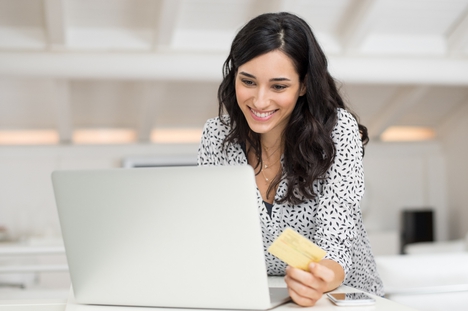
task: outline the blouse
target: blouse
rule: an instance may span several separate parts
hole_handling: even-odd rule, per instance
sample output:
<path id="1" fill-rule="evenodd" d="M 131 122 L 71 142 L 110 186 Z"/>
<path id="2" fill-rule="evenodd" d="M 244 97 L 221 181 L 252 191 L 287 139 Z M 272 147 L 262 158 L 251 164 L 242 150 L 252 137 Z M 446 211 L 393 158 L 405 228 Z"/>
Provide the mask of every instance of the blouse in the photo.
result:
<path id="1" fill-rule="evenodd" d="M 376 265 L 366 231 L 364 227 L 359 203 L 364 193 L 364 176 L 362 160 L 363 150 L 357 123 L 353 116 L 345 110 L 338 108 L 337 113 L 337 122 L 331 134 L 336 150 L 334 162 L 325 174 L 324 179 L 316 180 L 313 184 L 313 189 L 318 195 L 313 199 L 306 199 L 300 204 L 295 205 L 287 202 L 281 204 L 275 203 L 285 195 L 288 185 L 286 180 L 282 179 L 279 184 L 276 192 L 271 217 L 267 211 L 259 190 L 257 188 L 257 202 L 262 231 L 265 260 L 268 275 L 285 275 L 286 264 L 268 252 L 268 248 L 284 229 L 290 227 L 312 241 L 327 252 L 326 258 L 338 263 L 344 268 L 345 276 L 343 284 L 378 295 L 383 296 L 383 285 L 377 272 Z M 220 121 L 219 117 L 208 120 L 205 124 L 198 152 L 198 165 L 248 165 L 247 157 L 240 144 L 229 144 L 223 149 L 223 141 L 230 131 L 229 122 L 229 116 L 223 116 L 225 124 Z M 283 165 L 283 156 L 280 161 Z"/>

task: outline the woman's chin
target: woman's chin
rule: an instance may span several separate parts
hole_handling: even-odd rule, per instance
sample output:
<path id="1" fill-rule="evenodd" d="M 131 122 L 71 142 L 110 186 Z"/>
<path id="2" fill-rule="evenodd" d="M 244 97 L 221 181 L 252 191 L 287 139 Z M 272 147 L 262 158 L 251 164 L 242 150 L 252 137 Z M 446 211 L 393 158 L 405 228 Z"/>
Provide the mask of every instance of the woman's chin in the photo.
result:
<path id="1" fill-rule="evenodd" d="M 266 124 L 266 123 L 261 124 L 260 125 L 258 121 L 248 121 L 249 126 L 252 131 L 258 134 L 263 134 L 268 133 L 271 129 L 272 128 L 270 123 Z"/>

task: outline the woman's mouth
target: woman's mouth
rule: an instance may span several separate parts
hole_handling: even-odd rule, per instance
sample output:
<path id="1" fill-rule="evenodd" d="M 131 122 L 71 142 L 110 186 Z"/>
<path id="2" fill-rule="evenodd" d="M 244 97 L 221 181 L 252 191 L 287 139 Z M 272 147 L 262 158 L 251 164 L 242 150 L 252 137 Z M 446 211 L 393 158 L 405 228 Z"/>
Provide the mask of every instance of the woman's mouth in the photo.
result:
<path id="1" fill-rule="evenodd" d="M 249 107 L 252 117 L 256 120 L 264 121 L 270 119 L 271 117 L 277 110 L 268 111 L 264 112 L 257 111 Z"/>

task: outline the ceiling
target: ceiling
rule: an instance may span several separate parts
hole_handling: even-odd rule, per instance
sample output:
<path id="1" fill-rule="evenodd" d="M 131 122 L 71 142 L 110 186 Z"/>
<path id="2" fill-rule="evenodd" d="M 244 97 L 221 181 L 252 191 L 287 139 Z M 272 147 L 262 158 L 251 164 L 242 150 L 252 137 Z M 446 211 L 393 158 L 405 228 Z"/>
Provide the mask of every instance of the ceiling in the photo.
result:
<path id="1" fill-rule="evenodd" d="M 192 129 L 199 132 L 207 118 L 217 115 L 217 87 L 221 78 L 221 67 L 236 31 L 251 18 L 263 12 L 286 11 L 296 13 L 309 23 L 328 57 L 332 75 L 340 82 L 342 92 L 352 109 L 356 111 L 375 139 L 393 126 L 417 126 L 429 128 L 440 136 L 453 116 L 468 104 L 468 0 L 42 0 L 0 0 L 0 131 L 17 130 L 51 130 L 56 132 L 58 142 L 66 143 L 73 142 L 74 133 L 80 129 L 127 129 L 134 132 L 133 140 L 150 142 L 156 129 Z"/>

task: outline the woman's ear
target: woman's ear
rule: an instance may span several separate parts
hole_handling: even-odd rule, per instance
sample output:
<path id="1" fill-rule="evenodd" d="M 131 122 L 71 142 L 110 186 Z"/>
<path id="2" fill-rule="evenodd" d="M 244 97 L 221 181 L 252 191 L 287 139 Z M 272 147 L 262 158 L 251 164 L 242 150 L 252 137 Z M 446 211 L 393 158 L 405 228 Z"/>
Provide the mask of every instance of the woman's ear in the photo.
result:
<path id="1" fill-rule="evenodd" d="M 306 92 L 306 86 L 304 81 L 301 85 L 299 96 L 303 96 Z"/>
<path id="2" fill-rule="evenodd" d="M 301 83 L 300 89 L 299 96 L 303 96 L 306 92 L 306 87 L 308 76 L 309 75 L 305 75 L 305 76 L 302 82 Z"/>

